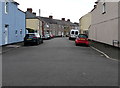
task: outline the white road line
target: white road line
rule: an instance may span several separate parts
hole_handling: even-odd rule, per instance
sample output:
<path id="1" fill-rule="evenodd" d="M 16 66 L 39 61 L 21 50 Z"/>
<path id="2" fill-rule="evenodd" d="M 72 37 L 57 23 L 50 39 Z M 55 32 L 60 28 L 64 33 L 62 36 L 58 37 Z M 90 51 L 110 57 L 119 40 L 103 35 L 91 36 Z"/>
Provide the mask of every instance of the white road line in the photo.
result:
<path id="1" fill-rule="evenodd" d="M 92 46 L 90 46 L 91 48 L 97 51 L 102 54 L 107 58 L 111 60 L 118 61 L 119 61 L 119 60 L 112 58 L 111 58 L 105 53 L 96 48 Z"/>

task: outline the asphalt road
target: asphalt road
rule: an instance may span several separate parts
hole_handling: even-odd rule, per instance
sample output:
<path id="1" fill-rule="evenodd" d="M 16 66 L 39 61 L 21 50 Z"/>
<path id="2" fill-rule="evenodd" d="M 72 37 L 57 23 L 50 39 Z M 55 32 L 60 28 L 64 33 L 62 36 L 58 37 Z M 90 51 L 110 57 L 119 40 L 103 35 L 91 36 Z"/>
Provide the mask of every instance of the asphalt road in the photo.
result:
<path id="1" fill-rule="evenodd" d="M 118 84 L 118 63 L 117 61 L 113 61 L 106 58 L 102 55 L 91 48 L 90 47 L 80 46 L 75 46 L 74 41 L 71 41 L 66 38 L 54 38 L 56 39 L 48 40 L 44 41 L 44 43 L 40 45 L 36 46 L 24 46 L 15 49 L 3 54 L 3 86 L 117 86 Z"/>

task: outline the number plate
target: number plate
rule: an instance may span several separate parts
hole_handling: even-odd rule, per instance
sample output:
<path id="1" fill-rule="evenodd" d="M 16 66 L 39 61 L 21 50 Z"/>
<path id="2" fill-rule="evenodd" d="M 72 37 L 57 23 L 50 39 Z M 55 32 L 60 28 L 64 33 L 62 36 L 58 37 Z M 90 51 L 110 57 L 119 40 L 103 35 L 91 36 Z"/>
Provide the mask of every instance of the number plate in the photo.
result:
<path id="1" fill-rule="evenodd" d="M 29 40 L 33 40 L 31 39 L 26 39 Z"/>
<path id="2" fill-rule="evenodd" d="M 84 39 L 79 39 L 82 40 L 86 40 Z"/>

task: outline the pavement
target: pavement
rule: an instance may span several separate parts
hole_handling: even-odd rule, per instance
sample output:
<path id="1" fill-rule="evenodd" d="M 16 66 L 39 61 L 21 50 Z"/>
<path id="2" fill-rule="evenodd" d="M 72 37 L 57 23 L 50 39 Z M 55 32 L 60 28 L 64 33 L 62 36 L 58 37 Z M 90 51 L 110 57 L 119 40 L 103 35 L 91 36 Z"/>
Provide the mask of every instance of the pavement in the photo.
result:
<path id="1" fill-rule="evenodd" d="M 117 86 L 118 84 L 118 63 L 119 62 L 108 59 L 100 53 L 95 51 L 95 50 L 90 47 L 80 46 L 75 46 L 75 45 L 74 41 L 71 41 L 66 38 L 54 38 L 56 39 L 48 40 L 44 41 L 44 43 L 36 46 L 23 46 L 19 48 L 15 48 L 14 50 L 10 50 L 10 52 L 5 53 L 4 52 L 2 56 L 3 58 L 3 86 Z"/>
<path id="2" fill-rule="evenodd" d="M 13 49 L 19 48 L 23 46 L 23 42 L 18 42 L 20 43 L 8 44 L 10 45 L 5 45 L 1 47 L 0 48 L 0 54 L 6 53 L 7 52 Z"/>

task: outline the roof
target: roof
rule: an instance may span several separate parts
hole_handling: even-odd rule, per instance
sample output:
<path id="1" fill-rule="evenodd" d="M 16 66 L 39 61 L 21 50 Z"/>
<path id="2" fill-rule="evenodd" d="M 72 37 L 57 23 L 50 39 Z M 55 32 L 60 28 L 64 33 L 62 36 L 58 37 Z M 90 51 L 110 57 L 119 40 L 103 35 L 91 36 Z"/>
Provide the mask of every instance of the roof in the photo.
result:
<path id="1" fill-rule="evenodd" d="M 28 11 L 24 12 L 26 13 L 26 17 L 27 19 L 30 18 L 28 19 L 33 18 L 31 19 L 36 18 L 37 18 L 36 15 L 35 15 L 32 13 Z"/>
<path id="2" fill-rule="evenodd" d="M 28 11 L 26 11 L 26 19 L 39 19 L 44 22 L 50 24 L 56 24 L 66 26 L 66 25 L 69 26 L 67 25 L 73 26 L 77 26 L 77 25 L 69 21 L 65 21 L 56 19 L 48 18 L 50 17 L 45 17 L 37 16 L 32 13 Z"/>
<path id="3" fill-rule="evenodd" d="M 52 24 L 56 24 L 66 26 L 67 25 L 68 27 L 68 25 L 72 26 L 76 26 L 76 24 L 72 23 L 72 22 L 60 20 L 56 19 L 52 19 L 47 17 L 39 17 L 41 20 L 47 23 Z"/>
<path id="4" fill-rule="evenodd" d="M 53 19 L 46 17 L 42 17 L 38 16 L 39 20 L 40 19 L 44 22 L 51 24 L 57 24 L 57 22 Z"/>
<path id="5" fill-rule="evenodd" d="M 17 5 L 19 5 L 19 3 L 13 0 L 8 0 L 6 1 L 11 2 Z"/>

